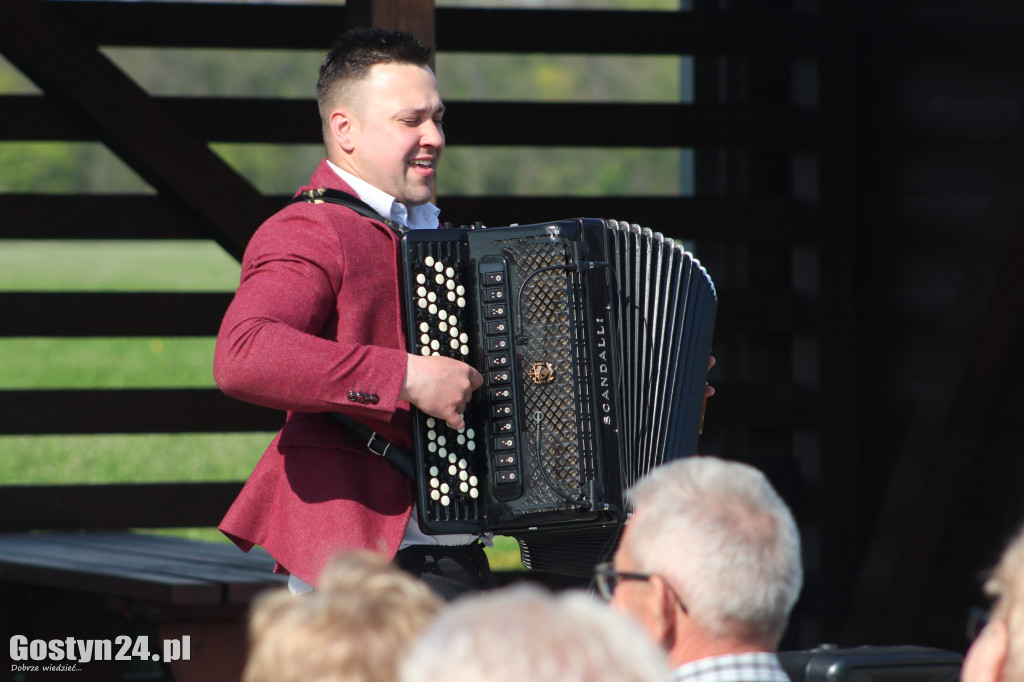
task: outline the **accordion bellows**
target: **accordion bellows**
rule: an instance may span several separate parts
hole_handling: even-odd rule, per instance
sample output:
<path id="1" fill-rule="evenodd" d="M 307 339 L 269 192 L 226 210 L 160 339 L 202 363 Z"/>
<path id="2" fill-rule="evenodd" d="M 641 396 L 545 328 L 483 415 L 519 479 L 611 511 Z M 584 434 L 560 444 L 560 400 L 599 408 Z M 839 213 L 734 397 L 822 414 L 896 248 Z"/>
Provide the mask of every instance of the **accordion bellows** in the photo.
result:
<path id="1" fill-rule="evenodd" d="M 408 231 L 403 237 L 404 281 L 409 352 L 457 357 L 475 366 L 485 378 L 465 413 L 467 427 L 459 432 L 413 409 L 417 503 L 420 526 L 429 534 L 485 532 L 517 537 L 526 567 L 574 575 L 589 575 L 594 564 L 610 555 L 625 517 L 624 491 L 640 477 L 665 461 L 696 454 L 717 302 L 714 284 L 700 263 L 679 244 L 645 227 L 601 219 L 577 219 L 522 226 Z"/>

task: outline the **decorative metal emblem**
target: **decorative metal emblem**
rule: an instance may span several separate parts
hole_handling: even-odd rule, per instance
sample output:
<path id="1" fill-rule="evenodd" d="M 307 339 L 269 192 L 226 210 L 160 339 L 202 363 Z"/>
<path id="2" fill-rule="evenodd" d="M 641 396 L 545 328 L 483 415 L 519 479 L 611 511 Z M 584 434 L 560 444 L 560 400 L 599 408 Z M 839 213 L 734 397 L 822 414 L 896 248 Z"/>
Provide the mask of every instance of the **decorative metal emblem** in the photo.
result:
<path id="1" fill-rule="evenodd" d="M 527 373 L 528 378 L 536 384 L 550 383 L 554 381 L 555 375 L 554 365 L 550 362 L 535 362 Z"/>

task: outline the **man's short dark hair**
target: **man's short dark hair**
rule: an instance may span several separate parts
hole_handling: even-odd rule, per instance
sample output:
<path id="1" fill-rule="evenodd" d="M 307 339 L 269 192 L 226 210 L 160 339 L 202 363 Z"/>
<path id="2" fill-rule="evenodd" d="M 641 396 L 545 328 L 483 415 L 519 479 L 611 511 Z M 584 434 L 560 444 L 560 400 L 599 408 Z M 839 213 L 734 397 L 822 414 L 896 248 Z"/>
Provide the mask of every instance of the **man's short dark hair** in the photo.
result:
<path id="1" fill-rule="evenodd" d="M 363 79 L 374 64 L 393 63 L 429 66 L 433 56 L 433 51 L 408 32 L 380 29 L 357 28 L 346 31 L 335 40 L 320 67 L 317 85 L 317 99 L 322 107 L 333 86 L 343 80 L 349 81 Z"/>

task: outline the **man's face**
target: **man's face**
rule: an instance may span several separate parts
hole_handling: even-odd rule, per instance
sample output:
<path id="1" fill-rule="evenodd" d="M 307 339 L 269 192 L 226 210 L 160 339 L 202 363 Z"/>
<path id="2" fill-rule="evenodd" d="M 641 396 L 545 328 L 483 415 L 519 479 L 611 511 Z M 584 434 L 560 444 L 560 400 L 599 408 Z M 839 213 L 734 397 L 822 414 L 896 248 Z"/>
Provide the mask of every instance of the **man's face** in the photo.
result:
<path id="1" fill-rule="evenodd" d="M 332 159 L 338 165 L 409 206 L 419 205 L 431 200 L 437 167 L 445 142 L 441 122 L 444 112 L 434 75 L 429 68 L 410 64 L 377 64 L 372 67 L 367 77 L 354 85 L 349 106 L 332 114 L 331 128 L 343 152 L 340 159 Z M 347 126 L 339 126 L 339 120 L 347 120 Z M 343 119 L 338 119 L 339 111 L 344 111 Z"/>

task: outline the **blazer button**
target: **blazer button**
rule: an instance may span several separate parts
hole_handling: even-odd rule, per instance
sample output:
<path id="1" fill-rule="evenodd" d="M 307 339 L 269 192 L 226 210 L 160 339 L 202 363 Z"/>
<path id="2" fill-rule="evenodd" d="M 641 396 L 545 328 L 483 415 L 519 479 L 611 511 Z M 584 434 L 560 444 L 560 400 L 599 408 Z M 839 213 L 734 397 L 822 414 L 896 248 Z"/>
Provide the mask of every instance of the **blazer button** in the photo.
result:
<path id="1" fill-rule="evenodd" d="M 350 401 L 356 401 L 357 399 L 357 395 L 355 391 L 354 390 L 350 390 L 347 394 L 347 399 Z"/>
<path id="2" fill-rule="evenodd" d="M 372 394 L 372 395 L 370 400 L 371 404 L 376 405 L 380 402 L 379 396 L 376 394 Z"/>

